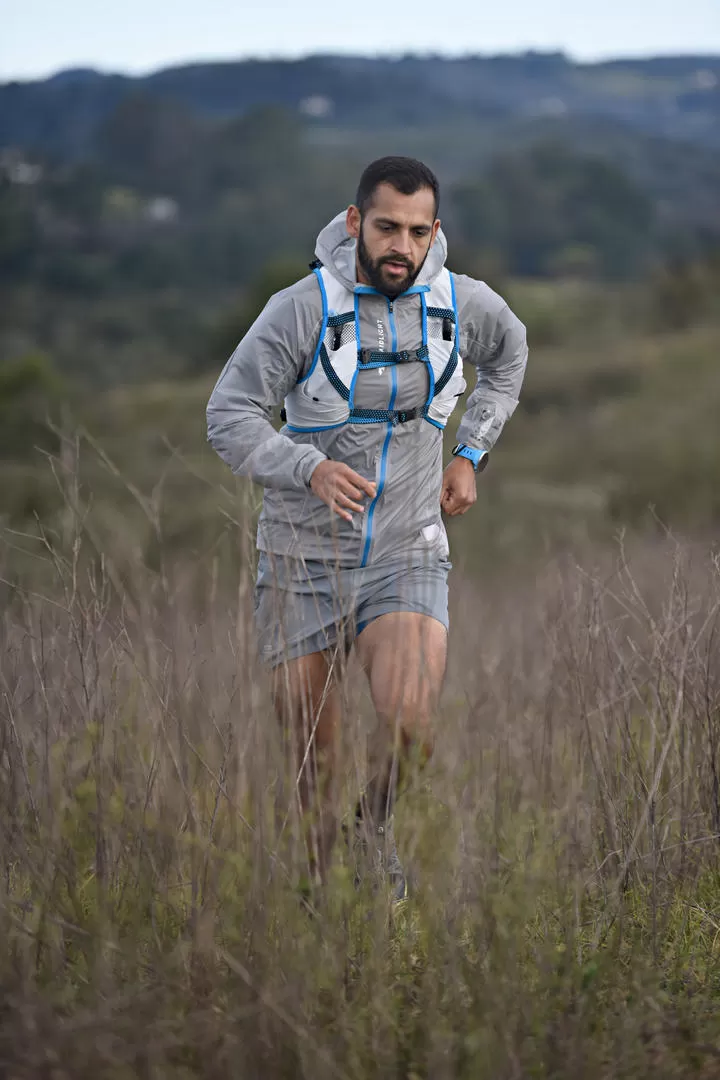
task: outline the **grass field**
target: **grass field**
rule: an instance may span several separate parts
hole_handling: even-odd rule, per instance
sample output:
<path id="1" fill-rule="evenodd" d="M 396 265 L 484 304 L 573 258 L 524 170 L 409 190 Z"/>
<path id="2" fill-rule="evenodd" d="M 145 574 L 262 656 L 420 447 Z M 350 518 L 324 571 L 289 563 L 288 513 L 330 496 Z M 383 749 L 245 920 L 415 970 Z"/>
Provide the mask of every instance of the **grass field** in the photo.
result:
<path id="1" fill-rule="evenodd" d="M 481 483 L 478 507 L 453 527 L 452 631 L 436 758 L 398 805 L 397 842 L 415 882 L 412 900 L 392 919 L 384 896 L 355 887 L 341 846 L 314 918 L 299 903 L 297 886 L 307 867 L 291 777 L 252 640 L 253 527 L 259 494 L 230 476 L 204 445 L 203 410 L 212 379 L 129 387 L 78 400 L 60 416 L 49 455 L 3 463 L 0 565 L 0 1075 L 12 1078 L 391 1078 L 401 1080 L 720 1077 L 720 573 L 714 536 L 720 512 L 718 329 L 708 322 L 674 334 L 621 333 L 608 322 L 587 335 L 579 293 L 575 322 L 554 339 L 553 312 L 545 309 L 545 343 L 534 349 L 523 401 Z M 363 682 L 351 662 L 344 711 L 344 813 L 366 775 L 374 723 Z"/>
<path id="2" fill-rule="evenodd" d="M 716 633 L 720 606 L 720 567 L 700 551 L 659 542 L 582 569 L 560 558 L 533 580 L 478 589 L 465 579 L 455 588 L 450 669 L 441 712 L 437 757 L 404 797 L 398 811 L 398 844 L 416 882 L 412 900 L 392 919 L 384 896 L 354 889 L 342 848 L 314 918 L 300 904 L 296 887 L 307 863 L 265 683 L 252 655 L 249 580 L 240 572 L 233 591 L 219 591 L 204 566 L 177 563 L 167 576 L 137 567 L 134 592 L 120 593 L 98 560 L 86 557 L 79 530 L 67 549 L 45 548 L 56 587 L 46 599 L 17 593 L 2 614 L 0 749 L 0 936 L 0 1062 L 7 1077 L 617 1077 L 720 1076 L 720 667 Z M 345 809 L 364 775 L 370 709 L 358 673 L 350 670 L 344 719 Z"/>

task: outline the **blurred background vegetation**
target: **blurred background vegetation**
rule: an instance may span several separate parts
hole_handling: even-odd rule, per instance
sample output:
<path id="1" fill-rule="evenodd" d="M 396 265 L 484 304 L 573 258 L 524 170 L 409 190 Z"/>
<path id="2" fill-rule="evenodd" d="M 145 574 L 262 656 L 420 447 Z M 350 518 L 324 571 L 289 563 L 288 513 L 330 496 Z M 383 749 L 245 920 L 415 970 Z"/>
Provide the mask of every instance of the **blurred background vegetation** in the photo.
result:
<path id="1" fill-rule="evenodd" d="M 213 485 L 233 481 L 205 445 L 204 406 L 215 377 L 270 294 L 306 273 L 318 229 L 352 199 L 357 178 L 366 161 L 384 152 L 415 153 L 437 170 L 443 188 L 442 221 L 450 242 L 451 267 L 490 281 L 526 321 L 532 353 L 522 404 L 482 485 L 481 512 L 454 528 L 461 558 L 481 547 L 499 557 L 610 535 L 624 525 L 710 533 L 720 520 L 719 350 L 720 338 L 720 59 L 707 57 L 580 65 L 557 53 L 502 58 L 366 60 L 356 58 L 194 65 L 135 79 L 76 70 L 36 83 L 0 85 L 0 520 L 13 528 L 52 518 L 63 502 L 46 458 L 60 447 L 60 434 L 83 428 L 139 492 L 152 491 L 162 476 L 167 527 L 182 546 L 212 542 Z M 81 455 L 96 514 L 112 536 L 119 505 L 139 506 L 95 452 Z"/>

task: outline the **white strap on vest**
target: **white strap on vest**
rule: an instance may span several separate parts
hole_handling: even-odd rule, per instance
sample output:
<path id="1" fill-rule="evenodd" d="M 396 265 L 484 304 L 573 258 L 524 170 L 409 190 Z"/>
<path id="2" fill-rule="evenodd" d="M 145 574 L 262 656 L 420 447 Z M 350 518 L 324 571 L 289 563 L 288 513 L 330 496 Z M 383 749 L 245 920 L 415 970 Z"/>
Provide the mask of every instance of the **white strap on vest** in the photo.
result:
<path id="1" fill-rule="evenodd" d="M 314 270 L 321 291 L 323 306 L 323 318 L 317 346 L 310 369 L 285 398 L 285 412 L 289 429 L 302 432 L 321 431 L 351 423 L 403 423 L 421 417 L 435 426 L 443 428 L 466 384 L 462 374 L 462 363 L 459 353 L 459 330 L 452 275 L 444 268 L 431 286 L 416 286 L 407 291 L 419 294 L 421 318 L 421 344 L 414 357 L 426 365 L 429 379 L 428 397 L 423 405 L 413 410 L 357 409 L 354 405 L 354 388 L 358 373 L 364 370 L 405 362 L 413 358 L 410 352 L 394 353 L 361 349 L 359 305 L 364 294 L 375 294 L 375 290 L 360 285 L 352 293 L 324 267 Z"/>

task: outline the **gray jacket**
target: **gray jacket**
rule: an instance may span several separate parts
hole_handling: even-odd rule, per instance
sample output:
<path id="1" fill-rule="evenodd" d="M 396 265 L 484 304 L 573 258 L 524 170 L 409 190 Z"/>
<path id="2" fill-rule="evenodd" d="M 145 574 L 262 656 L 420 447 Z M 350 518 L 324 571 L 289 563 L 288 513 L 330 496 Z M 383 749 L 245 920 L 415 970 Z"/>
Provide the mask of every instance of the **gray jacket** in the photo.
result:
<path id="1" fill-rule="evenodd" d="M 440 514 L 443 432 L 420 417 L 389 429 L 388 424 L 352 424 L 319 432 L 276 431 L 271 422 L 273 410 L 282 404 L 289 390 L 310 370 L 322 324 L 322 299 L 315 274 L 311 274 L 272 297 L 229 359 L 211 395 L 207 411 L 209 441 L 236 474 L 249 477 L 266 488 L 257 539 L 260 550 L 312 559 L 330 559 L 343 566 L 355 566 L 393 556 L 411 560 L 447 556 L 447 541 Z M 477 379 L 459 428 L 458 440 L 476 448 L 490 450 L 516 407 L 527 360 L 525 328 L 501 298 L 485 284 L 463 275 L 454 275 L 462 360 L 476 369 Z M 349 523 L 336 516 L 308 487 L 314 468 L 327 458 L 342 461 L 378 485 L 378 497 Z M 351 292 L 356 284 L 354 240 L 346 233 L 344 213 L 337 216 L 319 235 L 315 255 Z M 363 295 L 359 302 L 361 347 L 383 351 L 389 347 L 389 302 L 381 295 Z M 423 404 L 428 394 L 428 374 L 422 362 L 411 358 L 398 366 L 394 409 L 411 410 Z M 391 309 L 398 350 L 415 351 L 421 343 L 420 299 L 416 293 L 396 298 Z M 357 408 L 388 409 L 392 391 L 389 368 L 360 372 L 354 389 Z M 416 284 L 431 283 L 444 265 L 447 252 L 445 237 L 439 230 Z"/>

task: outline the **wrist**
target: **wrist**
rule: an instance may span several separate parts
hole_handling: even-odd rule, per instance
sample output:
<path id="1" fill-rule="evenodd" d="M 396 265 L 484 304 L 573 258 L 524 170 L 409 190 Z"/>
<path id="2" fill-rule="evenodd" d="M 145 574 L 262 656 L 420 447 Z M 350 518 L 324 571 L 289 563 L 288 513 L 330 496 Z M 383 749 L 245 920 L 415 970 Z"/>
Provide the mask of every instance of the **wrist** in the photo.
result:
<path id="1" fill-rule="evenodd" d="M 312 491 L 313 478 L 315 477 L 319 467 L 325 464 L 329 459 L 323 455 L 316 458 L 313 458 L 308 467 L 305 474 L 305 481 L 307 489 Z"/>
<path id="2" fill-rule="evenodd" d="M 464 472 L 476 474 L 476 469 L 472 462 L 468 459 L 459 455 L 453 455 L 452 465 Z"/>
<path id="3" fill-rule="evenodd" d="M 486 450 L 475 448 L 459 442 L 452 450 L 453 456 L 457 459 L 464 459 L 468 461 L 476 472 L 482 472 L 488 463 L 489 455 Z"/>

